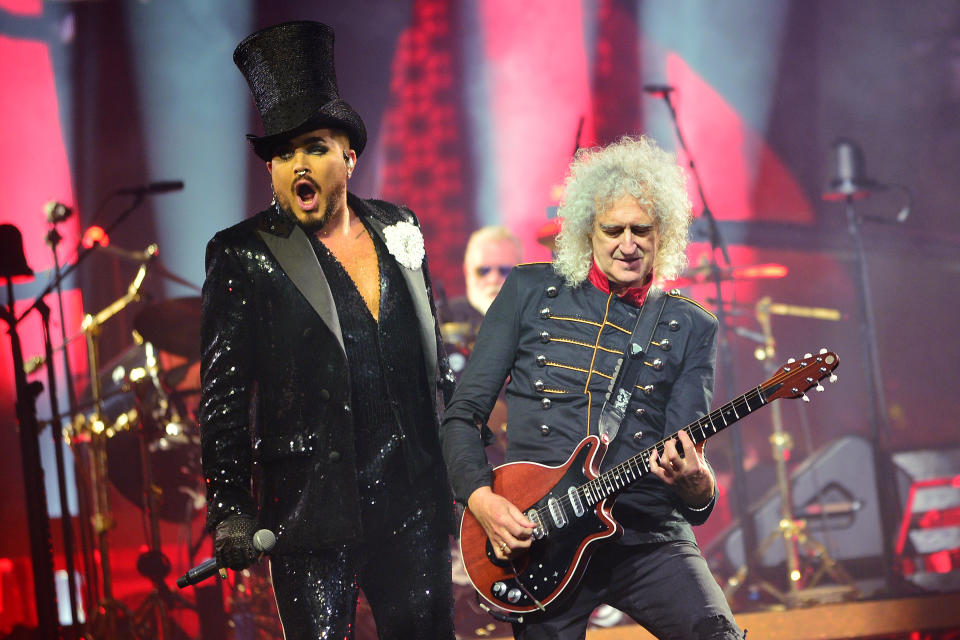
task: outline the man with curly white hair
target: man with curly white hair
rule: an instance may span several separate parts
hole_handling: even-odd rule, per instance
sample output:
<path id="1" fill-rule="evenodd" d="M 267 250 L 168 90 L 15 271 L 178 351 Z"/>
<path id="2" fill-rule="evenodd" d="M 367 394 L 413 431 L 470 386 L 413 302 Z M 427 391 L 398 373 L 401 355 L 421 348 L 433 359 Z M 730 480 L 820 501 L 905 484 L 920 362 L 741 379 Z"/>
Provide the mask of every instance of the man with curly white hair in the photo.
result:
<path id="1" fill-rule="evenodd" d="M 515 267 L 486 315 L 474 351 L 444 417 L 440 435 L 456 499 L 465 504 L 482 529 L 491 564 L 523 567 L 526 553 L 546 564 L 543 544 L 562 549 L 561 529 L 575 530 L 593 511 L 555 502 L 542 513 L 504 497 L 520 489 L 495 484 L 484 450 L 486 420 L 505 378 L 508 419 L 506 461 L 562 466 L 588 435 L 597 435 L 608 448 L 600 466 L 601 473 L 649 449 L 648 475 L 619 493 L 611 513 L 624 535 L 599 544 L 585 541 L 573 553 L 579 579 L 557 587 L 555 600 L 541 612 L 536 604 L 554 588 L 504 579 L 480 595 L 510 612 L 527 602 L 531 611 L 513 626 L 516 639 L 583 638 L 590 614 L 600 603 L 617 607 L 660 638 L 730 639 L 743 637 L 698 548 L 691 526 L 704 523 L 716 502 L 716 481 L 699 445 L 681 428 L 708 413 L 712 396 L 718 327 L 716 318 L 694 301 L 658 289 L 656 280 L 674 277 L 683 267 L 691 210 L 682 169 L 649 138 L 625 138 L 605 148 L 580 151 L 572 164 L 559 214 L 564 219 L 554 262 Z"/>

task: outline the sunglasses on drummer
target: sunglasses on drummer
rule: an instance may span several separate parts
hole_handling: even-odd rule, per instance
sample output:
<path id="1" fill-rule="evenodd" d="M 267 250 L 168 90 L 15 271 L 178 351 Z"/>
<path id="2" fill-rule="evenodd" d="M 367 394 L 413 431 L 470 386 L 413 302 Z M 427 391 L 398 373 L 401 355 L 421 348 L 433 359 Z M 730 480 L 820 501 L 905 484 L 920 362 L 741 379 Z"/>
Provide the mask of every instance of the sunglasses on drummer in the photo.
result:
<path id="1" fill-rule="evenodd" d="M 475 268 L 475 272 L 477 276 L 482 278 L 487 276 L 490 273 L 495 270 L 503 277 L 506 278 L 512 270 L 513 266 L 494 266 L 482 265 Z"/>

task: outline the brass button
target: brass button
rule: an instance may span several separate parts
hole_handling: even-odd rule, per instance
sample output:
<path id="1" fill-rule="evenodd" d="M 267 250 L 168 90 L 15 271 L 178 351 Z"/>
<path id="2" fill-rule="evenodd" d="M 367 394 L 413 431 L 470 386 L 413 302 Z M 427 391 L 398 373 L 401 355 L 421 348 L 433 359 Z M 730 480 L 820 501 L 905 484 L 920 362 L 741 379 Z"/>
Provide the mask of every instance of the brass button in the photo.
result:
<path id="1" fill-rule="evenodd" d="M 551 298 L 555 298 L 558 294 L 558 290 L 556 286 L 552 286 L 547 287 L 546 290 L 546 295 Z"/>
<path id="2" fill-rule="evenodd" d="M 660 348 L 665 351 L 669 351 L 672 347 L 671 343 L 668 338 L 663 338 L 665 339 L 660 340 L 659 345 Z"/>
<path id="3" fill-rule="evenodd" d="M 545 367 L 547 362 L 546 356 L 542 354 L 538 354 L 536 357 L 536 363 L 538 367 Z"/>
<path id="4" fill-rule="evenodd" d="M 676 320 L 675 319 L 669 321 L 668 326 L 670 330 L 675 332 L 679 330 L 680 326 L 680 323 Z"/>
<path id="5" fill-rule="evenodd" d="M 542 392 L 545 386 L 543 381 L 539 379 L 534 382 L 534 387 L 536 391 L 541 392 Z"/>
<path id="6" fill-rule="evenodd" d="M 655 358 L 651 363 L 652 368 L 655 370 L 659 371 L 663 369 L 664 364 L 661 358 Z"/>
<path id="7" fill-rule="evenodd" d="M 551 337 L 550 333 L 545 330 L 540 332 L 540 341 L 543 343 L 547 343 L 550 341 Z"/>
<path id="8" fill-rule="evenodd" d="M 544 410 L 549 409 L 552 405 L 552 401 L 548 398 L 543 398 L 541 401 L 541 405 Z"/>
<path id="9" fill-rule="evenodd" d="M 551 312 L 549 307 L 546 307 L 540 310 L 540 316 L 542 319 L 546 319 L 550 317 Z"/>

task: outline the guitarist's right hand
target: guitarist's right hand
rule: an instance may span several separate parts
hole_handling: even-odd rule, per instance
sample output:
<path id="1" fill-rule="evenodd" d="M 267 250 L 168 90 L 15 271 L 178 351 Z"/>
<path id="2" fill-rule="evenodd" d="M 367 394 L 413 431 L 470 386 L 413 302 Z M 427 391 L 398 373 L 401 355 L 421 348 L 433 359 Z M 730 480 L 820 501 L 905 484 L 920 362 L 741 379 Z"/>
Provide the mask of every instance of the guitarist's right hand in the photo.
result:
<path id="1" fill-rule="evenodd" d="M 530 547 L 535 524 L 525 517 L 517 507 L 504 497 L 493 492 L 490 487 L 484 486 L 475 490 L 468 499 L 468 507 L 485 532 L 498 559 L 505 560 L 513 553 Z"/>

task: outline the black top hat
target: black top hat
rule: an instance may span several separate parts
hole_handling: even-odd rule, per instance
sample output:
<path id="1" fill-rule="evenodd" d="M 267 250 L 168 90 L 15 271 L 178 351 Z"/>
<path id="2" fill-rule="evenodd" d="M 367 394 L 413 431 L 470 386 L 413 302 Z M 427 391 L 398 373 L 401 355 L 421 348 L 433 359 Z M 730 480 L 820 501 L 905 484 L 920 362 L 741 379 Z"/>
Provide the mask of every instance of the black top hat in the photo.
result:
<path id="1" fill-rule="evenodd" d="M 366 131 L 363 121 L 353 108 L 339 98 L 334 63 L 334 31 L 327 25 L 310 21 L 294 21 L 271 26 L 251 34 L 238 45 L 233 54 L 234 61 L 247 80 L 266 131 L 263 136 L 247 135 L 257 155 L 266 161 L 270 160 L 276 147 L 296 136 L 319 127 L 339 128 L 345 131 L 355 152 L 359 155 L 366 145 Z"/>
<path id="2" fill-rule="evenodd" d="M 22 235 L 19 229 L 11 224 L 0 224 L 0 280 L 5 281 L 11 278 L 15 281 L 32 279 L 34 272 L 28 265 L 25 258 Z"/>

